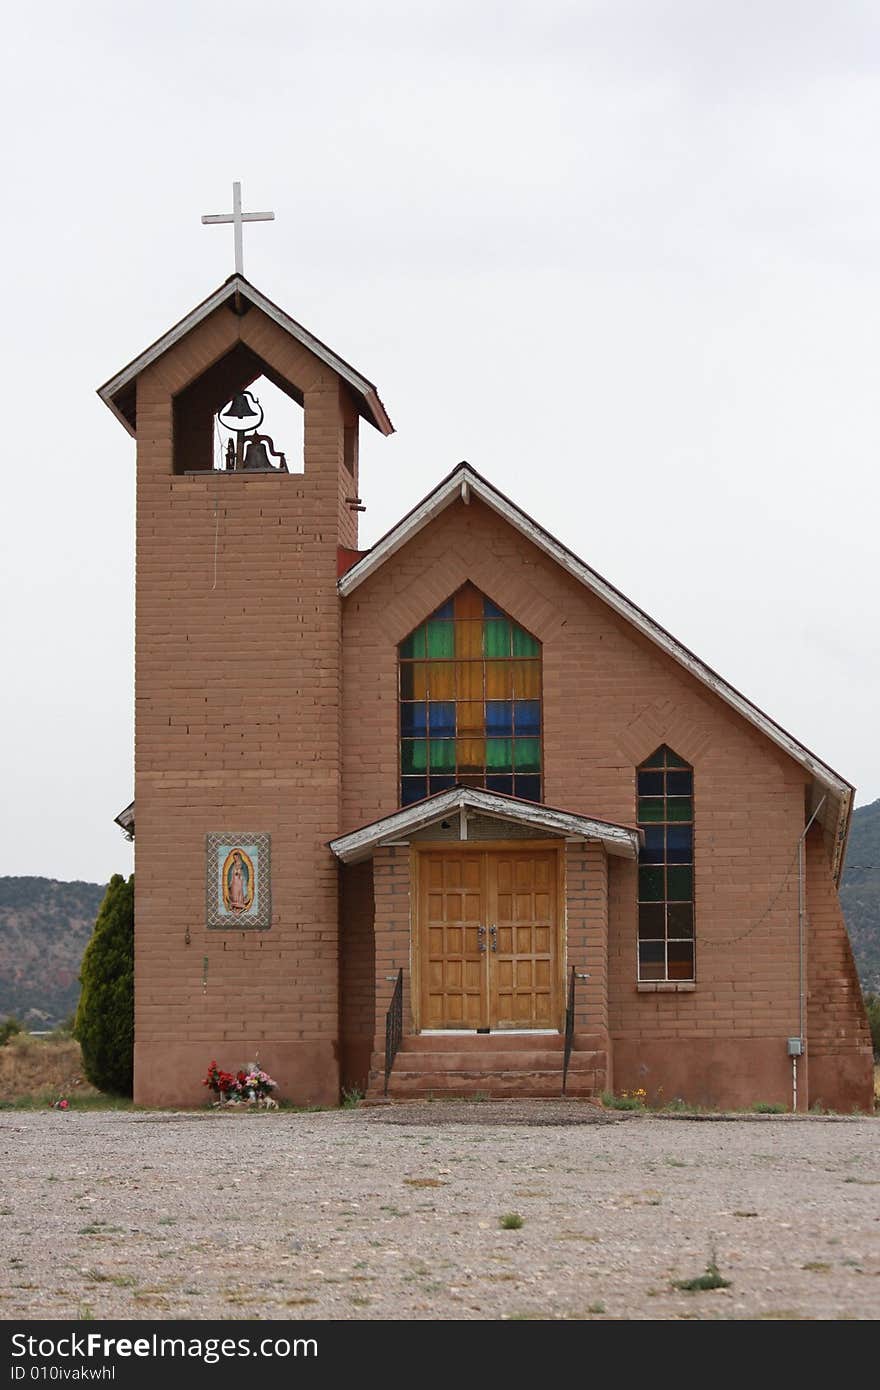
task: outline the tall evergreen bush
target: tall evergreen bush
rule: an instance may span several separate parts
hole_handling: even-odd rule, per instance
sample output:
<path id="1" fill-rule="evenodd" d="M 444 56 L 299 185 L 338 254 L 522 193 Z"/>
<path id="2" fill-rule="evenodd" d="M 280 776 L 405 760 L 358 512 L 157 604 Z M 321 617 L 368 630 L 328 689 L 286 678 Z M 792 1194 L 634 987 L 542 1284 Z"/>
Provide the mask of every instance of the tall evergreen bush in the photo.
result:
<path id="1" fill-rule="evenodd" d="M 133 1079 L 133 992 L 134 875 L 127 881 L 120 875 L 114 875 L 109 883 L 97 917 L 92 936 L 85 950 L 80 973 L 82 989 L 73 1033 L 81 1045 L 84 1069 L 89 1081 L 100 1090 L 121 1096 L 131 1096 Z"/>

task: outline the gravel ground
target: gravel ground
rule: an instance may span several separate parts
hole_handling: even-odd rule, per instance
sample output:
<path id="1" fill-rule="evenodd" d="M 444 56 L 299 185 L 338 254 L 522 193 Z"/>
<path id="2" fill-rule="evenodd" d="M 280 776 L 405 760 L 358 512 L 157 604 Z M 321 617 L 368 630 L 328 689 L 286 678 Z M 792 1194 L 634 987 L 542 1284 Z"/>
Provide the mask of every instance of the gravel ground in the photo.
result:
<path id="1" fill-rule="evenodd" d="M 607 1317 L 616 1319 L 877 1318 L 880 1311 L 880 1120 L 872 1118 L 741 1117 L 697 1123 L 678 1117 L 606 1114 L 576 1102 L 432 1103 L 314 1113 L 7 1112 L 0 1114 L 0 1318 L 466 1319 Z M 671 1281 L 702 1275 L 713 1251 L 730 1288 L 706 1292 L 679 1292 Z M 500 1228 L 508 1212 L 522 1216 L 521 1229 Z"/>

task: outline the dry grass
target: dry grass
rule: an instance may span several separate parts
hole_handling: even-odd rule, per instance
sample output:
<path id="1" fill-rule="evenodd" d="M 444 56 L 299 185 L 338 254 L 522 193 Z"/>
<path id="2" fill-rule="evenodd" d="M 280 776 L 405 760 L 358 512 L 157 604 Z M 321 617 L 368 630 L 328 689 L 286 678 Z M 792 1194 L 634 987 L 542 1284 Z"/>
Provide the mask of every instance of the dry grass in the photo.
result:
<path id="1" fill-rule="evenodd" d="M 52 1100 L 64 1097 L 94 1097 L 99 1094 L 84 1078 L 79 1044 L 71 1038 L 36 1038 L 24 1033 L 13 1036 L 0 1050 L 0 1102 L 16 1101 L 27 1098 Z"/>

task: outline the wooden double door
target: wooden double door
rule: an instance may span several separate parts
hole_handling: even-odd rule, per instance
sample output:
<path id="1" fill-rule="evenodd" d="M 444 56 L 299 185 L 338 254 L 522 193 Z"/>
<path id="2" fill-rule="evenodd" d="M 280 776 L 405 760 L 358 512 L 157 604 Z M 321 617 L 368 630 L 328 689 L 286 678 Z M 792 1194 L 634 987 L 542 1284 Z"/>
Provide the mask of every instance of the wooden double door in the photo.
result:
<path id="1" fill-rule="evenodd" d="M 418 932 L 419 1024 L 422 1029 L 543 1029 L 559 1027 L 560 984 L 558 855 L 556 849 L 482 849 L 463 846 L 419 853 Z"/>

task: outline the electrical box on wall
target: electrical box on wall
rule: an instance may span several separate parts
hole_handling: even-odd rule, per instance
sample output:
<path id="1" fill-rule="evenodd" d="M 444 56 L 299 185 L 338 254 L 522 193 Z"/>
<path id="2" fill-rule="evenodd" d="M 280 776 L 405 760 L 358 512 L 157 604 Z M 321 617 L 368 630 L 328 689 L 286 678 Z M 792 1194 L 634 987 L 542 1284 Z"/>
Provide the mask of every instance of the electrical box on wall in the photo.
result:
<path id="1" fill-rule="evenodd" d="M 789 1057 L 798 1057 L 804 1054 L 804 1042 L 802 1038 L 798 1037 L 790 1037 L 787 1042 L 787 1052 Z"/>

